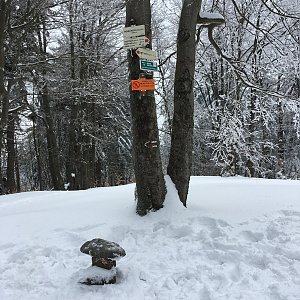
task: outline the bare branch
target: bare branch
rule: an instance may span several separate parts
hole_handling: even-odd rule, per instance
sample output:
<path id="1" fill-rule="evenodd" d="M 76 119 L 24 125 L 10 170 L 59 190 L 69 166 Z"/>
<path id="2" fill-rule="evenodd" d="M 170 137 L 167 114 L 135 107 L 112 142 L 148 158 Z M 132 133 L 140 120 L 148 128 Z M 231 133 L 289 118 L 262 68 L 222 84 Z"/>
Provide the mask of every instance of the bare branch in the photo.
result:
<path id="1" fill-rule="evenodd" d="M 283 94 L 276 92 L 269 91 L 258 86 L 250 81 L 249 81 L 247 73 L 243 70 L 237 67 L 235 64 L 239 62 L 235 61 L 234 61 L 230 58 L 224 54 L 216 42 L 213 37 L 213 29 L 218 25 L 209 25 L 208 28 L 208 37 L 210 42 L 217 52 L 222 58 L 226 60 L 233 69 L 238 78 L 242 81 L 241 82 L 251 89 L 259 91 L 267 95 L 276 97 L 281 98 L 291 97 L 291 96 L 287 94 Z"/>
<path id="2" fill-rule="evenodd" d="M 271 1 L 271 2 L 275 8 L 273 9 L 267 4 L 267 0 L 261 0 L 265 7 L 271 12 L 282 17 L 287 18 L 293 19 L 300 20 L 300 17 L 298 16 L 287 14 L 287 12 L 283 11 L 282 8 L 281 8 L 272 0 Z"/>
<path id="3" fill-rule="evenodd" d="M 159 62 L 160 62 L 158 66 L 159 67 L 160 67 L 166 63 L 169 59 L 177 53 L 177 51 L 172 52 L 166 59 L 164 59 L 161 63 L 160 59 Z"/>

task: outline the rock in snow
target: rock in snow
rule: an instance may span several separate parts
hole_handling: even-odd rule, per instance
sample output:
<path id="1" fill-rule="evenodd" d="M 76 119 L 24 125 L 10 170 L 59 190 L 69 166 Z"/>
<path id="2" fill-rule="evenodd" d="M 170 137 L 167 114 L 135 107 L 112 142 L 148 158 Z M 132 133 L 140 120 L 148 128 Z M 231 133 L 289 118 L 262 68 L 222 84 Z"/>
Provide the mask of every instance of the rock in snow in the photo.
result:
<path id="1" fill-rule="evenodd" d="M 97 258 L 101 258 L 116 259 L 125 256 L 126 254 L 125 250 L 119 245 L 116 243 L 102 239 L 98 238 L 86 242 L 81 246 L 80 250 L 81 252 L 92 256 L 93 257 Z"/>
<path id="2" fill-rule="evenodd" d="M 92 256 L 92 269 L 96 274 L 89 274 L 83 281 L 82 278 L 79 282 L 84 284 L 91 285 L 96 285 L 111 284 L 116 282 L 116 270 L 115 272 L 116 263 L 115 259 L 122 257 L 126 255 L 125 250 L 121 246 L 116 243 L 98 238 L 86 242 L 81 246 L 80 250 L 81 252 Z"/>

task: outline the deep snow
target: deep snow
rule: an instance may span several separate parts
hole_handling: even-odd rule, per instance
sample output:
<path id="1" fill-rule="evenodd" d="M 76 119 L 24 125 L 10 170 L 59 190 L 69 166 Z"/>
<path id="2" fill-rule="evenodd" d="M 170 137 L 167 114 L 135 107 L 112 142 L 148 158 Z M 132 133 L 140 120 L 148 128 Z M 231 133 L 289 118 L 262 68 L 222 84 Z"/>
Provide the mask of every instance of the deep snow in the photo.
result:
<path id="1" fill-rule="evenodd" d="M 134 185 L 91 189 L 86 191 L 42 192 L 30 192 L 0 197 L 0 300 L 45 300 L 49 299 L 66 300 L 110 299 L 127 300 L 174 299 L 199 300 L 239 299 L 250 300 L 300 300 L 300 181 L 209 177 L 192 177 L 187 210 L 180 204 L 173 185 L 166 176 L 168 191 L 165 208 L 141 218 L 135 214 Z M 79 251 L 80 246 L 86 241 L 97 237 L 106 239 L 119 243 L 126 251 L 127 255 L 117 263 L 118 280 L 116 285 L 96 286 L 87 286 L 77 283 L 91 263 L 90 257 Z"/>

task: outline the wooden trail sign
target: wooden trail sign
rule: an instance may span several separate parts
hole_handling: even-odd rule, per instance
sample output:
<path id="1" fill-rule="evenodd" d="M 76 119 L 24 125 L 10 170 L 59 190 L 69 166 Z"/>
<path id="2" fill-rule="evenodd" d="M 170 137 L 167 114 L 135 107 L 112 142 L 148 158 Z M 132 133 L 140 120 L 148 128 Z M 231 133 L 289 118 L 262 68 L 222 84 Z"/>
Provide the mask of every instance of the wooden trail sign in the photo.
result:
<path id="1" fill-rule="evenodd" d="M 143 47 L 147 45 L 150 41 L 149 38 L 148 38 L 144 36 L 138 36 L 140 37 L 126 38 L 124 36 L 124 46 L 123 44 L 124 49 L 134 49 L 139 47 Z"/>
<path id="2" fill-rule="evenodd" d="M 158 55 L 156 51 L 144 48 L 138 48 L 136 51 L 136 53 L 139 57 L 141 59 L 153 60 L 157 60 L 158 59 Z"/>
<path id="3" fill-rule="evenodd" d="M 139 26 L 135 26 L 125 27 L 123 30 L 123 35 L 124 39 L 128 38 L 132 38 L 140 36 L 145 36 L 145 25 L 137 25 Z"/>

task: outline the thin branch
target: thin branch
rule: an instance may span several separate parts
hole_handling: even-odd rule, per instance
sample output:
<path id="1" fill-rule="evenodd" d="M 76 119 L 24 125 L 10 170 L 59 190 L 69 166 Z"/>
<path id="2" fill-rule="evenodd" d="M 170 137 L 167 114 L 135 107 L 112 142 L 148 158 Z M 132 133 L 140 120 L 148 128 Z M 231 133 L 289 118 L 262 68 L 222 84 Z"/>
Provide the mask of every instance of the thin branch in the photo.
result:
<path id="1" fill-rule="evenodd" d="M 271 12 L 282 17 L 287 18 L 293 19 L 300 20 L 300 17 L 292 15 L 290 15 L 285 12 L 279 7 L 277 5 L 274 1 L 271 0 L 271 2 L 276 10 L 276 11 L 270 7 L 267 3 L 268 0 L 261 0 L 265 7 Z"/>
<path id="2" fill-rule="evenodd" d="M 163 62 L 159 62 L 161 63 L 157 66 L 160 67 L 166 63 L 169 59 L 177 53 L 177 51 L 172 52 L 166 59 L 165 58 Z"/>
<path id="3" fill-rule="evenodd" d="M 238 78 L 242 81 L 241 82 L 251 89 L 259 91 L 270 96 L 272 96 L 280 98 L 291 97 L 290 95 L 277 93 L 278 92 L 271 92 L 260 87 L 253 83 L 249 81 L 247 73 L 243 70 L 240 69 L 234 64 L 239 62 L 235 61 L 234 61 L 230 58 L 224 54 L 218 45 L 215 41 L 213 37 L 213 29 L 217 26 L 214 24 L 208 26 L 208 37 L 210 42 L 217 52 L 217 54 L 226 60 L 233 69 Z M 248 79 L 244 79 L 242 75 L 243 75 Z"/>

